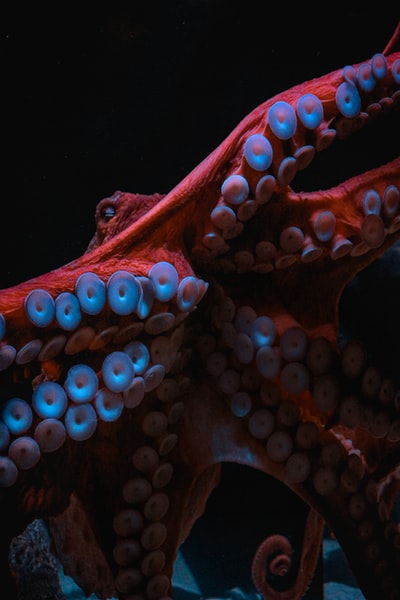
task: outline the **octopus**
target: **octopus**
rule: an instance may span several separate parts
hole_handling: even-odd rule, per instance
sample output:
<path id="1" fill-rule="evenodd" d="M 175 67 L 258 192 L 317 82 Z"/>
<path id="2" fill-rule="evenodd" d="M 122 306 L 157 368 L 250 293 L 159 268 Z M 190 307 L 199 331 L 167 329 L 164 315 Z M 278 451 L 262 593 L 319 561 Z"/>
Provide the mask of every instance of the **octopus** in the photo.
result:
<path id="1" fill-rule="evenodd" d="M 172 574 L 177 554 L 220 481 L 222 464 L 243 465 L 280 482 L 307 506 L 300 557 L 294 562 L 291 541 L 278 531 L 253 547 L 252 576 L 256 592 L 267 600 L 295 600 L 305 595 L 317 565 L 323 528 L 326 523 L 341 546 L 366 600 L 397 600 L 400 587 L 400 529 L 396 507 L 400 486 L 400 384 L 397 373 L 376 362 L 363 341 L 339 335 L 338 307 L 346 285 L 400 240 L 400 157 L 358 174 L 332 188 L 297 193 L 290 184 L 336 144 L 346 143 L 370 127 L 395 118 L 400 105 L 399 25 L 385 48 L 363 62 L 344 67 L 289 89 L 257 106 L 206 159 L 167 194 L 144 195 L 118 191 L 98 204 L 96 211 L 97 230 L 84 254 L 61 267 L 0 291 L 0 568 L 2 585 L 10 588 L 9 599 L 17 598 L 17 583 L 8 563 L 10 543 L 35 520 L 45 519 L 64 569 L 89 593 L 126 600 L 154 600 L 172 598 Z"/>

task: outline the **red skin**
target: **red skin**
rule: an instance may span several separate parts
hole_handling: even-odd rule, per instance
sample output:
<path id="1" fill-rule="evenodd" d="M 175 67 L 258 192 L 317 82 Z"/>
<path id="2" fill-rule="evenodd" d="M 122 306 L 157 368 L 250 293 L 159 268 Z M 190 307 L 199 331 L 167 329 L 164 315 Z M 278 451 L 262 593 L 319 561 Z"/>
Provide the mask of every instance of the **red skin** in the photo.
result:
<path id="1" fill-rule="evenodd" d="M 343 482 L 327 495 L 316 492 L 310 478 L 299 484 L 288 481 L 285 464 L 272 460 L 265 451 L 265 442 L 249 434 L 247 420 L 233 416 L 228 399 L 199 362 L 196 344 L 198 328 L 215 333 L 215 309 L 223 291 L 238 306 L 249 304 L 258 312 L 274 318 L 278 340 L 291 325 L 302 326 L 310 341 L 323 335 L 338 353 L 338 304 L 344 287 L 353 277 L 400 239 L 400 230 L 388 234 L 382 244 L 362 255 L 331 260 L 327 243 L 320 259 L 307 265 L 298 261 L 290 267 L 252 276 L 252 294 L 242 273 L 226 273 L 217 260 L 204 260 L 202 236 L 212 229 L 209 215 L 219 201 L 221 185 L 229 175 L 240 167 L 253 192 L 259 176 L 247 166 L 242 156 L 243 140 L 251 134 L 265 131 L 265 115 L 274 102 L 281 99 L 294 105 L 304 92 L 316 94 L 324 104 L 324 127 L 328 127 L 338 118 L 334 92 L 342 80 L 342 69 L 297 86 L 261 104 L 240 123 L 224 142 L 165 197 L 145 197 L 137 208 L 137 195 L 121 194 L 116 219 L 104 222 L 99 203 L 96 234 L 84 256 L 50 272 L 0 292 L 0 311 L 7 320 L 6 342 L 19 347 L 40 334 L 24 314 L 24 300 L 30 291 L 42 287 L 55 297 L 64 290 L 73 292 L 76 279 L 85 271 L 93 271 L 105 280 L 117 270 L 124 269 L 145 277 L 153 264 L 166 260 L 176 267 L 180 279 L 194 274 L 210 284 L 197 309 L 184 322 L 185 339 L 180 349 L 185 359 L 173 375 L 179 383 L 190 378 L 190 386 L 182 385 L 178 400 L 185 406 L 181 420 L 171 420 L 167 433 L 177 433 L 178 445 L 166 456 L 160 454 L 161 463 L 173 464 L 173 479 L 166 487 L 170 508 L 162 520 L 168 535 L 160 547 L 166 559 L 161 580 L 146 575 L 135 591 L 154 598 L 171 595 L 170 578 L 178 549 L 205 508 L 208 497 L 218 483 L 221 462 L 244 464 L 280 479 L 312 508 L 306 530 L 306 538 L 313 538 L 315 543 L 305 543 L 303 558 L 311 557 L 308 569 L 298 575 L 295 588 L 276 598 L 299 598 L 307 587 L 317 560 L 323 522 L 327 522 L 342 546 L 366 599 L 389 597 L 392 589 L 399 589 L 400 555 L 395 533 L 389 537 L 381 528 L 382 503 L 378 506 L 376 487 L 380 485 L 379 500 L 384 499 L 389 514 L 400 484 L 393 475 L 398 467 L 400 445 L 357 428 L 353 430 L 339 425 L 336 412 L 327 415 L 313 404 L 310 389 L 298 394 L 288 394 L 277 376 L 280 397 L 296 403 L 300 409 L 300 420 L 312 420 L 318 427 L 318 439 L 311 458 L 313 473 L 320 467 L 323 446 L 330 444 L 346 457 L 338 459 L 339 475 L 347 469 L 349 450 L 343 450 L 340 435 L 361 451 L 364 473 L 356 489 L 370 501 L 361 524 L 368 522 L 376 528 L 370 540 L 379 545 L 379 565 L 371 559 L 372 543 L 366 557 L 365 530 L 348 514 L 349 491 Z M 157 446 L 161 440 L 146 435 L 141 426 L 149 411 L 168 413 L 173 404 L 162 403 L 152 390 L 134 410 L 126 410 L 115 423 L 99 422 L 95 436 L 79 444 L 69 439 L 58 452 L 43 455 L 36 468 L 21 472 L 15 485 L 0 492 L 3 570 L 9 541 L 33 519 L 61 515 L 72 492 L 85 511 L 92 533 L 87 548 L 72 548 L 78 559 L 84 551 L 85 561 L 99 564 L 99 551 L 108 565 L 102 580 L 72 572 L 87 594 L 94 590 L 101 599 L 116 591 L 111 588 L 118 569 L 113 558 L 114 533 L 111 526 L 116 513 L 125 507 L 120 491 L 132 474 L 132 454 L 145 445 Z M 294 225 L 311 234 L 310 222 L 317 209 L 333 210 L 337 223 L 336 232 L 348 238 L 358 235 L 363 217 L 358 198 L 372 186 L 381 193 L 391 183 L 400 187 L 400 159 L 395 159 L 392 163 L 357 176 L 335 188 L 323 192 L 295 193 L 286 185 L 276 187 L 274 201 L 261 206 L 257 217 L 232 244 L 236 251 L 250 249 L 255 240 L 275 240 L 284 227 Z M 9 382 L 40 377 L 62 379 L 69 364 L 59 357 L 30 368 L 16 367 Z M 108 309 L 93 321 L 99 332 L 113 321 Z M 283 143 L 273 138 L 274 160 L 271 168 L 275 170 L 283 155 Z M 299 147 L 305 143 L 305 133 L 299 126 L 292 144 Z M 111 348 L 106 346 L 93 361 L 95 370 Z M 388 44 L 389 67 L 400 55 Z M 176 310 L 172 302 L 166 307 L 157 302 L 153 311 Z M 340 374 L 339 357 L 332 371 Z M 258 579 L 257 554 L 253 574 Z M 381 409 L 379 402 L 372 403 L 372 409 Z M 255 408 L 264 407 L 258 399 Z M 233 250 L 226 255 L 234 259 Z M 121 592 L 119 598 L 130 598 Z"/>

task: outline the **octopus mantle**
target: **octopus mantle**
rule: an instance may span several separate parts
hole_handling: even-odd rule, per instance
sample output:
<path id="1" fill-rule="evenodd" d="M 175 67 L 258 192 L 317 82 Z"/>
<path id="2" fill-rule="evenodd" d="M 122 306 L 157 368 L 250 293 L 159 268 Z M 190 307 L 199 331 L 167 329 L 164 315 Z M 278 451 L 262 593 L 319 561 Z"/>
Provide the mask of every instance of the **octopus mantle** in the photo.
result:
<path id="1" fill-rule="evenodd" d="M 304 595 L 316 564 L 322 524 L 326 522 L 339 540 L 366 599 L 397 599 L 400 586 L 400 531 L 393 512 L 400 481 L 400 392 L 398 375 L 377 367 L 360 341 L 338 339 L 338 303 L 346 283 L 400 239 L 400 157 L 327 189 L 296 193 L 290 184 L 328 148 L 395 114 L 400 105 L 400 58 L 396 33 L 385 49 L 361 64 L 345 67 L 287 90 L 253 110 L 215 151 L 167 195 L 142 196 L 118 192 L 98 203 L 96 233 L 84 255 L 56 270 L 0 292 L 0 481 L 2 581 L 12 583 L 7 560 L 10 541 L 36 518 L 54 518 L 54 538 L 73 536 L 57 518 L 69 505 L 70 525 L 77 522 L 75 554 L 87 552 L 85 571 L 64 546 L 58 548 L 67 569 L 90 595 L 93 590 L 100 597 L 164 599 L 172 594 L 171 576 L 178 548 L 186 538 L 219 480 L 221 462 L 244 464 L 279 479 L 311 507 L 305 526 L 303 556 L 297 579 L 285 588 L 285 578 L 291 567 L 289 545 L 278 533 L 253 550 L 253 581 L 264 598 L 295 599 Z"/>

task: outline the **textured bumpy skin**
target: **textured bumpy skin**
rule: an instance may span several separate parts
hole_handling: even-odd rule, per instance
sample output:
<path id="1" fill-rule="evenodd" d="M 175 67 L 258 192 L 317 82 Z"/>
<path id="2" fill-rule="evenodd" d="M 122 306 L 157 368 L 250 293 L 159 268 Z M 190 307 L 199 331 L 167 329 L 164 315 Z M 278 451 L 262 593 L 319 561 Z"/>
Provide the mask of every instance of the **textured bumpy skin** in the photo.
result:
<path id="1" fill-rule="evenodd" d="M 290 185 L 299 171 L 306 171 L 320 152 L 397 113 L 400 103 L 400 58 L 396 33 L 386 49 L 358 65 L 348 66 L 292 88 L 256 107 L 218 148 L 166 196 L 141 197 L 118 192 L 98 205 L 96 234 L 84 256 L 56 270 L 0 292 L 0 487 L 2 581 L 12 583 L 7 561 L 10 541 L 34 519 L 55 517 L 53 532 L 61 547 L 69 535 L 58 518 L 73 498 L 67 519 L 81 530 L 87 570 L 64 549 L 65 565 L 88 594 L 94 590 L 100 598 L 157 599 L 171 596 L 171 575 L 176 554 L 218 482 L 221 462 L 244 464 L 280 479 L 310 506 L 298 576 L 285 589 L 285 576 L 291 567 L 290 549 L 283 536 L 274 536 L 254 548 L 253 581 L 266 599 L 300 598 L 307 589 L 317 557 L 323 521 L 329 524 L 344 550 L 366 599 L 397 599 L 400 586 L 400 532 L 392 510 L 399 490 L 400 403 L 398 377 L 373 364 L 366 350 L 358 340 L 338 341 L 338 303 L 346 283 L 400 239 L 400 158 L 361 174 L 331 189 L 295 193 Z M 277 588 L 268 573 L 283 579 Z"/>

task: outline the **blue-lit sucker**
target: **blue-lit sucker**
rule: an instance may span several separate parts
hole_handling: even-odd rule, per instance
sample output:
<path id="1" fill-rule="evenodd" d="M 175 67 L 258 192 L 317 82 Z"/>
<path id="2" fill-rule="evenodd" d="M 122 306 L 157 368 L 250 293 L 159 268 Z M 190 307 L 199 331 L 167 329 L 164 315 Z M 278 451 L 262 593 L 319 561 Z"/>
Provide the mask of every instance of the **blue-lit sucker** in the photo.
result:
<path id="1" fill-rule="evenodd" d="M 358 65 L 350 65 L 282 92 L 253 110 L 213 153 L 168 194 L 144 197 L 118 192 L 98 205 L 97 232 L 83 256 L 55 270 L 0 292 L 0 512 L 2 575 L 8 579 L 7 552 L 10 541 L 34 518 L 59 517 L 73 496 L 86 511 L 92 549 L 95 542 L 104 559 L 96 582 L 86 583 L 82 566 L 76 577 L 101 597 L 162 599 L 172 595 L 171 579 L 175 557 L 218 481 L 221 462 L 244 464 L 279 479 L 311 507 L 305 530 L 302 567 L 294 576 L 286 541 L 279 537 L 254 547 L 253 579 L 257 590 L 267 598 L 300 598 L 314 572 L 323 524 L 327 523 L 338 539 L 366 598 L 396 600 L 400 583 L 400 530 L 392 512 L 400 483 L 400 393 L 398 376 L 377 365 L 361 341 L 338 339 L 338 303 L 346 283 L 400 240 L 400 161 L 399 156 L 328 189 L 297 193 L 294 188 L 297 174 L 309 170 L 319 154 L 380 120 L 393 118 L 400 105 L 400 54 L 396 35 L 387 47 Z M 272 567 L 281 580 L 277 589 L 262 576 L 263 554 L 276 546 L 282 556 Z"/>

